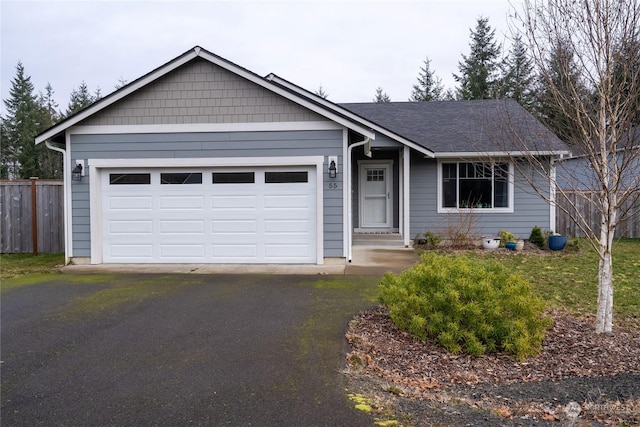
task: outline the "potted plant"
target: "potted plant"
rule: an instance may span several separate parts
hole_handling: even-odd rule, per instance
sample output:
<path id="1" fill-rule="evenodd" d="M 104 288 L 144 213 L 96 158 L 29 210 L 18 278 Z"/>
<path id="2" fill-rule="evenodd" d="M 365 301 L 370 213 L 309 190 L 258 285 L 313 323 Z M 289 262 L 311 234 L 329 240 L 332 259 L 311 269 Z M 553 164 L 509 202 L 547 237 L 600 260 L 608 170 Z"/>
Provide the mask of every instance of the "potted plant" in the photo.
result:
<path id="1" fill-rule="evenodd" d="M 501 247 L 505 247 L 510 250 L 515 250 L 515 235 L 512 233 L 506 230 L 501 230 L 499 233 L 501 241 L 500 240 L 500 245 Z"/>
<path id="2" fill-rule="evenodd" d="M 548 248 L 554 251 L 558 251 L 563 250 L 567 243 L 567 236 L 562 235 L 558 234 L 553 234 L 548 237 Z"/>
<path id="3" fill-rule="evenodd" d="M 488 250 L 493 250 L 498 248 L 500 244 L 500 237 L 492 236 L 483 236 L 482 239 L 482 245 L 483 249 Z"/>

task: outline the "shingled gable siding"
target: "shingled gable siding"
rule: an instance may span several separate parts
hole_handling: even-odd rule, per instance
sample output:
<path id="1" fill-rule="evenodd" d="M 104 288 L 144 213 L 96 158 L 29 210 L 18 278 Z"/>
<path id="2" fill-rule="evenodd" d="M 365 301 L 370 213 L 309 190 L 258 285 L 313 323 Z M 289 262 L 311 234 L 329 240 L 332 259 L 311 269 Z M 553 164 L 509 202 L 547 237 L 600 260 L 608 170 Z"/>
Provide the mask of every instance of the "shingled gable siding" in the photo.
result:
<path id="1" fill-rule="evenodd" d="M 71 159 L 156 158 L 191 158 L 266 157 L 337 155 L 339 164 L 343 164 L 342 153 L 343 130 L 328 130 L 324 131 L 236 132 L 161 134 L 76 135 L 71 135 Z M 325 167 L 323 180 L 324 208 L 323 216 L 324 228 L 324 257 L 343 257 L 342 225 L 343 221 L 342 195 L 343 175 L 339 173 L 336 179 L 330 180 Z M 86 175 L 81 182 L 72 182 L 73 250 L 73 257 L 90 257 L 89 186 L 91 177 Z M 329 182 L 338 184 L 336 189 L 329 189 Z"/>
<path id="2" fill-rule="evenodd" d="M 515 234 L 517 238 L 528 238 L 533 226 L 537 225 L 544 229 L 548 229 L 550 222 L 550 208 L 548 203 L 538 195 L 533 194 L 533 190 L 525 191 L 524 188 L 530 188 L 524 178 L 516 170 L 514 194 L 514 213 L 492 213 L 476 211 L 475 216 L 477 223 L 477 232 L 482 235 L 497 235 L 499 231 L 505 229 Z M 411 160 L 411 175 L 410 192 L 411 198 L 410 209 L 411 221 L 410 228 L 411 238 L 421 235 L 426 231 L 431 231 L 442 234 L 447 225 L 447 213 L 437 213 L 437 161 L 432 159 L 423 159 L 413 154 Z"/>
<path id="3" fill-rule="evenodd" d="M 82 125 L 138 125 L 161 124 L 217 123 L 245 123 L 311 121 L 327 121 L 323 117 L 205 60 L 198 58 L 127 97 L 83 122 Z"/>

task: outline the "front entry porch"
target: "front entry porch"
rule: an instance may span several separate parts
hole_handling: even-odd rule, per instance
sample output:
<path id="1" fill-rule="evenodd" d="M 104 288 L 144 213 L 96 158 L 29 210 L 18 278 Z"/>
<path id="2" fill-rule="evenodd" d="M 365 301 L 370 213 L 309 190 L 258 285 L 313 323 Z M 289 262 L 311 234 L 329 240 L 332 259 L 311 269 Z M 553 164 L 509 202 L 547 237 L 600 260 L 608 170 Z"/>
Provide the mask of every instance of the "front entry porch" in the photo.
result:
<path id="1" fill-rule="evenodd" d="M 348 213 L 345 224 L 349 232 L 346 239 L 347 259 L 350 264 L 355 257 L 355 248 L 407 249 L 411 247 L 409 210 L 409 175 L 411 150 L 407 147 L 385 141 L 376 141 L 369 147 L 366 142 L 355 143 L 349 148 L 347 157 L 350 170 L 347 183 L 348 193 Z"/>

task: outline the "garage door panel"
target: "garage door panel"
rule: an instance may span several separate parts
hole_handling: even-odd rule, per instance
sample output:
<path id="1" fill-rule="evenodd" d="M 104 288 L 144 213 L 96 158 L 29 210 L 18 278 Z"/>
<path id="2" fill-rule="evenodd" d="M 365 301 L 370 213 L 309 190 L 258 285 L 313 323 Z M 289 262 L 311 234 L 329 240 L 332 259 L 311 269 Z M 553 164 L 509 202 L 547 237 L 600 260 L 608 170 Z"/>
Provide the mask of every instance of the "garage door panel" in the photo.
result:
<path id="1" fill-rule="evenodd" d="M 205 252 L 205 244 L 199 244 L 188 245 L 184 244 L 160 244 L 160 257 L 167 260 L 186 259 L 193 259 L 200 260 L 204 258 Z"/>
<path id="2" fill-rule="evenodd" d="M 202 235 L 205 231 L 205 227 L 204 220 L 159 220 L 160 228 L 160 234 L 177 234 L 182 235 L 189 234 Z"/>
<path id="3" fill-rule="evenodd" d="M 264 220 L 264 226 L 265 233 L 269 234 L 269 233 L 282 235 L 299 234 L 309 235 L 310 224 L 310 220 Z"/>
<path id="4" fill-rule="evenodd" d="M 308 195 L 297 194 L 295 195 L 264 195 L 264 207 L 267 209 L 273 208 L 277 209 L 281 209 L 285 208 L 290 209 L 308 209 L 311 207 L 310 196 Z"/>
<path id="5" fill-rule="evenodd" d="M 242 259 L 246 261 L 255 260 L 258 254 L 258 245 L 249 243 L 247 244 L 213 244 L 212 247 L 213 251 L 212 252 L 213 257 L 222 260 L 229 262 L 233 259 Z"/>
<path id="6" fill-rule="evenodd" d="M 142 245 L 126 244 L 112 244 L 108 246 L 108 254 L 111 259 L 129 260 L 134 257 L 149 260 L 153 259 L 153 245 L 151 244 Z"/>
<path id="7" fill-rule="evenodd" d="M 309 246 L 305 244 L 294 245 L 290 244 L 266 244 L 265 247 L 265 257 L 272 260 L 275 259 L 283 259 L 281 260 L 296 258 L 303 259 L 309 257 Z"/>
<path id="8" fill-rule="evenodd" d="M 253 210 L 257 209 L 258 203 L 258 197 L 254 195 L 239 195 L 237 196 L 231 195 L 212 196 L 212 210 L 229 210 L 246 209 Z"/>
<path id="9" fill-rule="evenodd" d="M 107 198 L 107 208 L 111 210 L 119 210 L 130 211 L 139 210 L 152 211 L 153 207 L 153 198 L 148 196 L 147 197 L 138 195 L 132 195 L 130 196 L 114 196 Z"/>
<path id="10" fill-rule="evenodd" d="M 214 183 L 211 177 L 217 169 L 181 170 L 181 174 L 202 173 L 202 184 L 176 185 L 161 185 L 160 173 L 170 173 L 171 169 L 136 169 L 114 172 L 131 175 L 135 173 L 148 173 L 151 179 L 140 185 L 109 185 L 108 172 L 102 182 L 104 212 L 102 221 L 104 262 L 185 263 L 316 263 L 316 204 L 315 169 L 311 167 L 294 168 L 306 170 L 309 182 L 265 183 L 265 173 L 269 170 L 279 171 L 288 168 L 268 167 L 239 168 L 239 175 L 223 176 L 221 180 L 237 179 L 250 175 L 252 182 L 238 184 Z"/>
<path id="11" fill-rule="evenodd" d="M 160 196 L 159 198 L 161 210 L 179 210 L 183 211 L 194 210 L 200 210 L 204 209 L 204 196 Z"/>
<path id="12" fill-rule="evenodd" d="M 257 221 L 252 219 L 246 220 L 212 220 L 212 233 L 215 237 L 215 235 L 243 234 L 250 234 L 255 235 L 257 232 Z"/>
<path id="13" fill-rule="evenodd" d="M 117 235 L 144 234 L 151 235 L 153 234 L 153 222 L 150 220 L 143 220 L 139 221 L 131 220 L 111 220 L 108 224 L 108 231 L 110 234 Z"/>

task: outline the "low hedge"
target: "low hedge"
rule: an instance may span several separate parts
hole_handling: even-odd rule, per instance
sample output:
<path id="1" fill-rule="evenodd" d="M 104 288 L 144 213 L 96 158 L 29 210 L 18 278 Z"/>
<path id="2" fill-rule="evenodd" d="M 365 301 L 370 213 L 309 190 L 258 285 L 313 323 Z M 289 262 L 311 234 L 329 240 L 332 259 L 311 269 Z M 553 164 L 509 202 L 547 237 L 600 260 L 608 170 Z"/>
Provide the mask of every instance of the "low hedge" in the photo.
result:
<path id="1" fill-rule="evenodd" d="M 519 361 L 539 352 L 547 330 L 552 324 L 552 319 L 543 315 L 544 302 L 532 293 L 530 284 L 521 276 L 510 271 L 495 261 L 473 259 L 463 255 L 447 255 L 435 253 L 424 253 L 422 262 L 398 275 L 387 273 L 381 283 L 380 302 L 387 306 L 391 318 L 399 328 L 422 340 L 432 339 L 453 353 L 465 353 L 476 356 L 491 352 L 504 352 L 514 355 Z"/>

